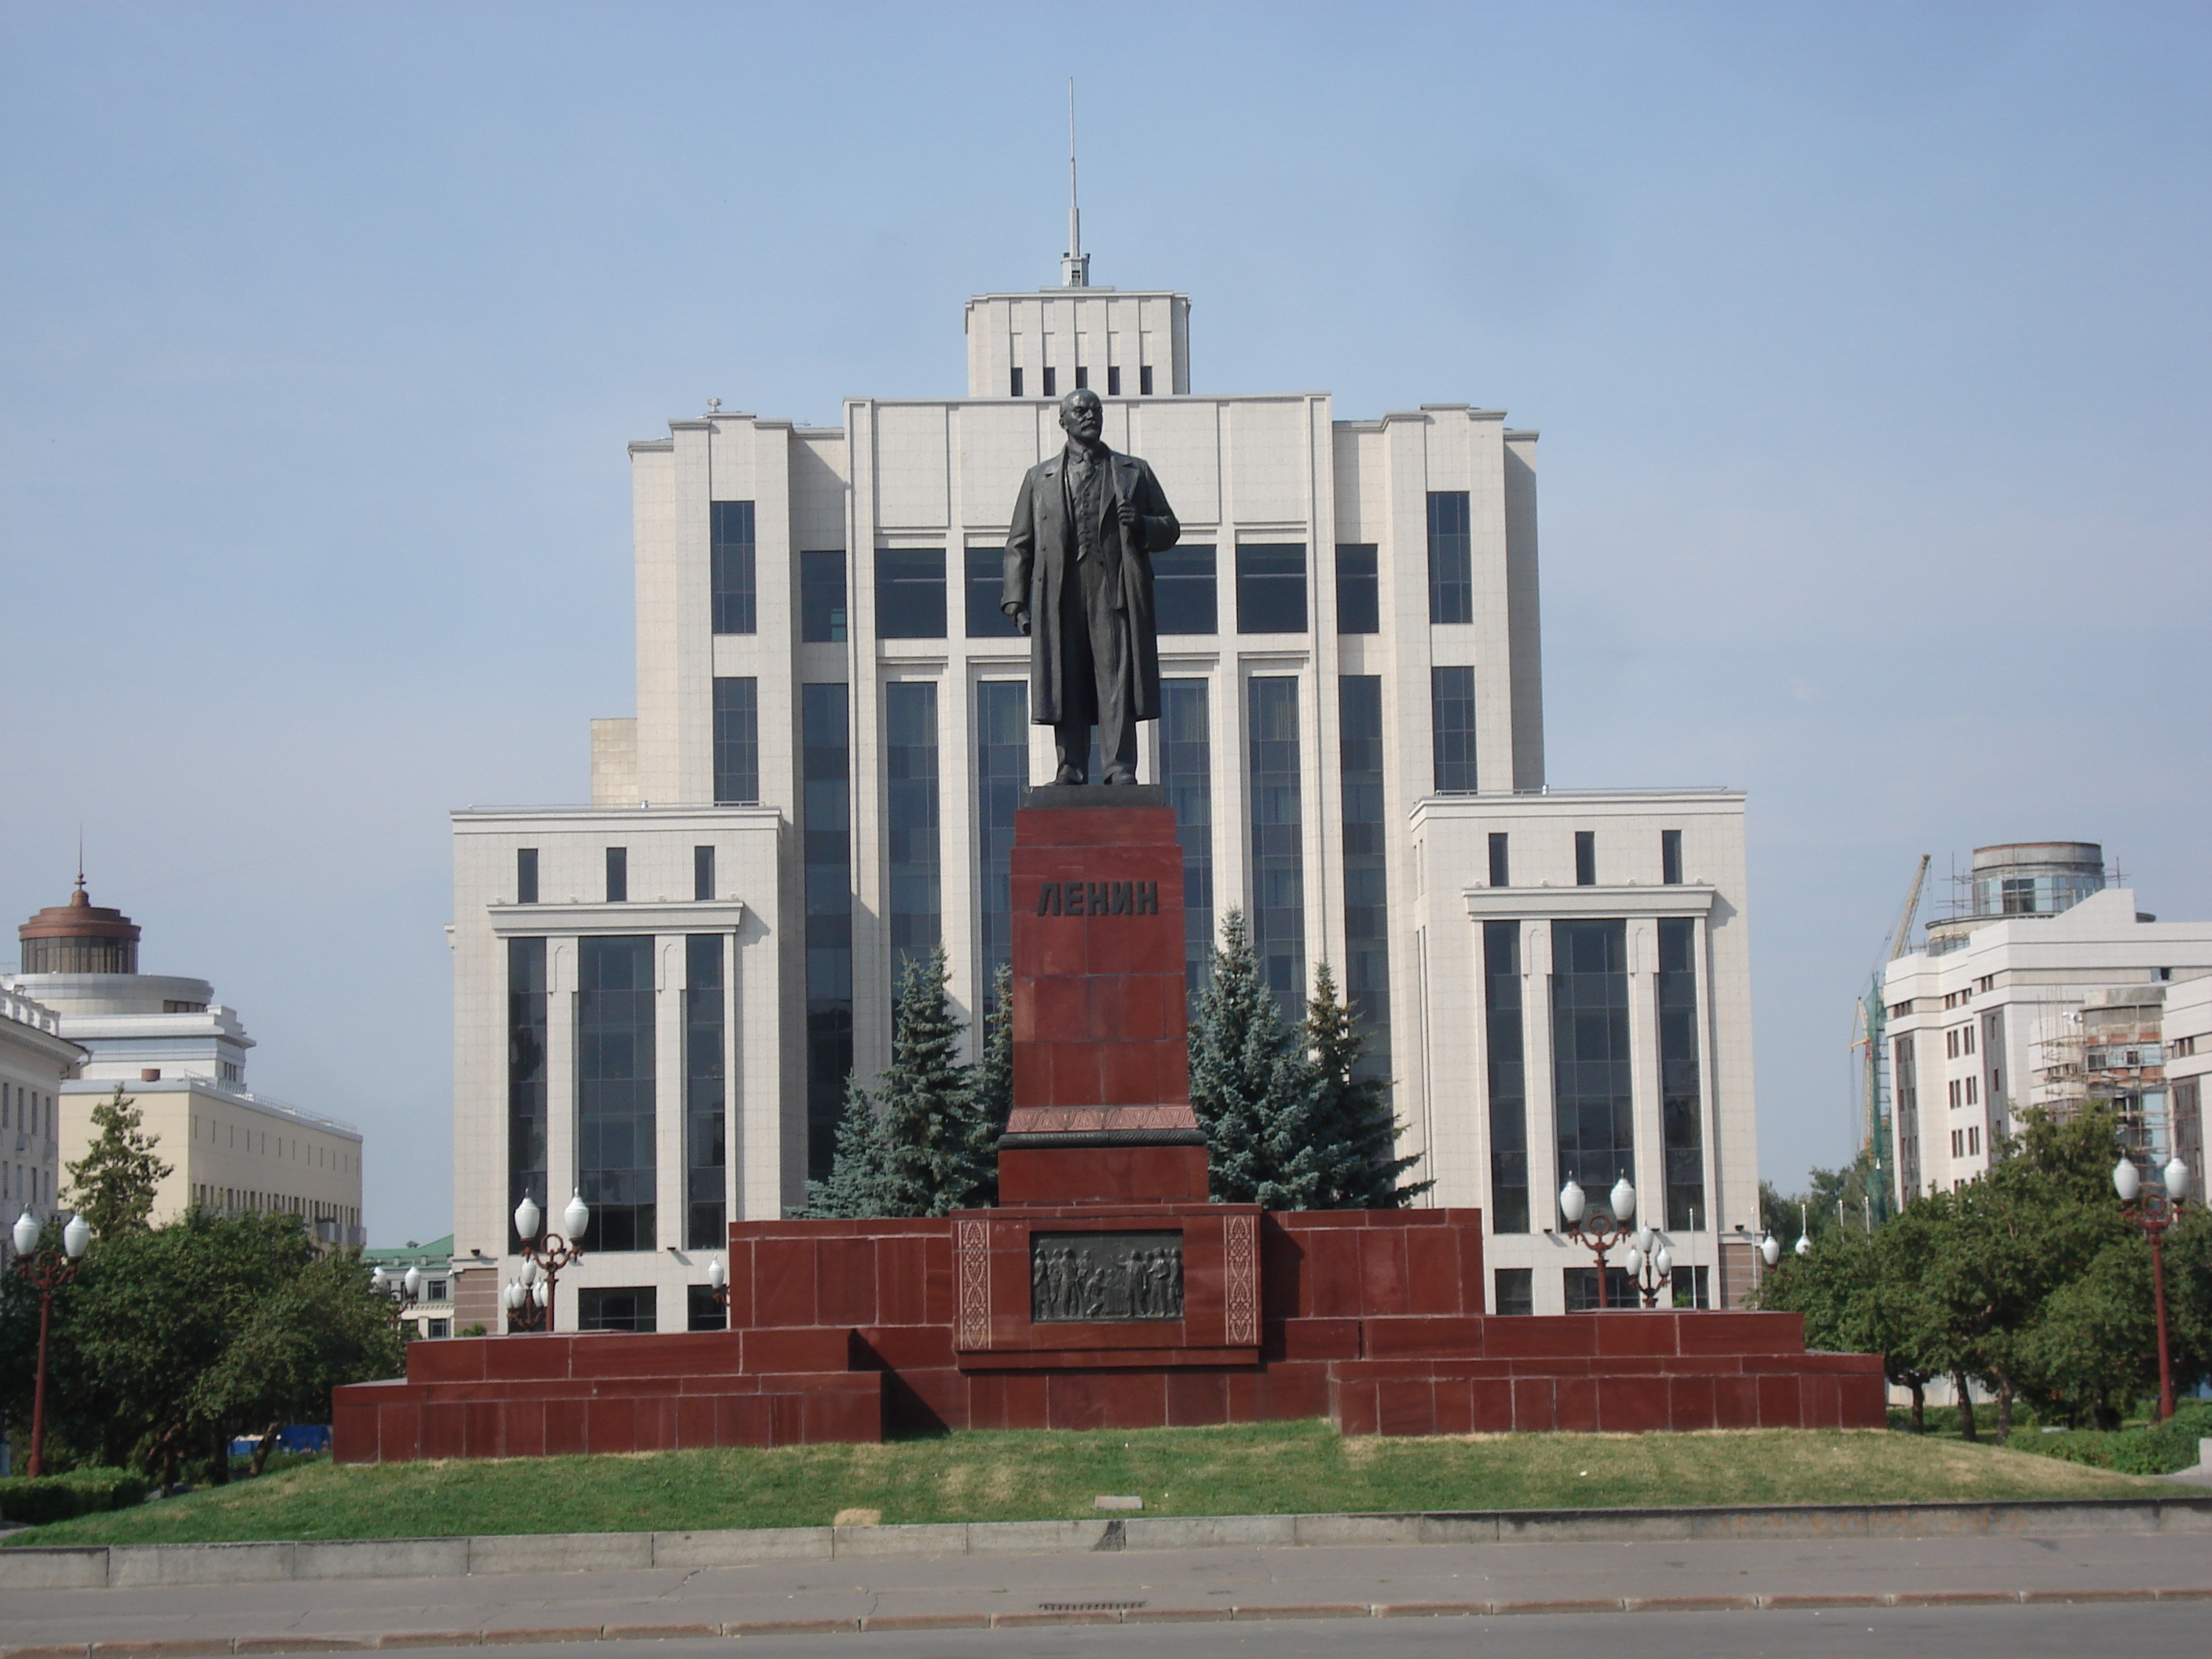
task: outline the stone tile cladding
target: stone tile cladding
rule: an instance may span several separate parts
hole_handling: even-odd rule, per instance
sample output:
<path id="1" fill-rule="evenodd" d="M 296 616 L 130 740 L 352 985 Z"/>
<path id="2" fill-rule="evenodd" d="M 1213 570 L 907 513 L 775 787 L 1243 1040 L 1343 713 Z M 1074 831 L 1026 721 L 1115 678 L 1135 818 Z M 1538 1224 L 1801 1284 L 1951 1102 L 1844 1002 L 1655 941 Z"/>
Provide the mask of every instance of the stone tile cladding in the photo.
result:
<path id="1" fill-rule="evenodd" d="M 1245 1363 L 1188 1365 L 1164 1352 L 1089 1354 L 1083 1364 L 1008 1370 L 964 1364 L 956 1345 L 955 1228 L 977 1218 L 738 1224 L 731 1230 L 732 1331 L 685 1334 L 583 1334 L 453 1340 L 410 1345 L 407 1380 L 338 1389 L 334 1420 L 341 1462 L 877 1440 L 887 1428 L 1123 1427 L 1328 1417 L 1346 1433 L 1881 1426 L 1885 1394 L 1878 1357 L 1805 1352 L 1800 1317 L 1784 1313 L 1641 1312 L 1502 1318 L 1484 1316 L 1479 1212 L 1434 1211 L 1266 1214 L 1259 1218 L 1261 1345 Z"/>

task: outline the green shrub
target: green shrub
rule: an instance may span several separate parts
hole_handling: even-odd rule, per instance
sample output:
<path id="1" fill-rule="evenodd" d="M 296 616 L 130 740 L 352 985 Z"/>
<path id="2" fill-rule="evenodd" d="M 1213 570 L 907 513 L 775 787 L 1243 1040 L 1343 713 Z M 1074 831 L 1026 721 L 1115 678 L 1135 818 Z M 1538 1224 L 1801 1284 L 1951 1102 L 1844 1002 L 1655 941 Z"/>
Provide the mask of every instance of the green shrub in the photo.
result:
<path id="1" fill-rule="evenodd" d="M 146 1479 L 135 1472 L 107 1468 L 88 1468 L 34 1479 L 25 1477 L 0 1480 L 0 1519 L 27 1525 L 40 1525 L 81 1516 L 129 1508 L 143 1502 L 150 1487 Z"/>
<path id="2" fill-rule="evenodd" d="M 2132 1474 L 2165 1475 L 2197 1464 L 2199 1437 L 2212 1437 L 2212 1401 L 2191 1401 L 2181 1405 L 2166 1424 L 2115 1431 L 2072 1431 L 2059 1434 L 2016 1436 L 2013 1443 L 2016 1448 L 2067 1461 Z"/>

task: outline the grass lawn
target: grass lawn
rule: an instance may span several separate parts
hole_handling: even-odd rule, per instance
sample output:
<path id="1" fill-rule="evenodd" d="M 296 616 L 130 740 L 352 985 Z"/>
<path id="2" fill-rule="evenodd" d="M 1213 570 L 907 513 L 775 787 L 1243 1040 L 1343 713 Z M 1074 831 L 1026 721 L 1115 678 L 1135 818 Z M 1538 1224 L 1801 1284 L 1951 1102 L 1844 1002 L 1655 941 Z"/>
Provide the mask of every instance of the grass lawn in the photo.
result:
<path id="1" fill-rule="evenodd" d="M 1568 1434 L 1347 1439 L 1316 1421 L 1189 1429 L 965 1433 L 878 1444 L 340 1467 L 322 1459 L 225 1487 L 9 1534 L 8 1544 L 123 1543 L 824 1525 L 844 1508 L 879 1510 L 884 1523 L 1091 1516 L 1097 1494 L 1139 1494 L 1151 1515 L 2114 1497 L 2175 1489 L 2165 1483 L 1962 1442 L 1887 1431 L 1756 1431 L 1607 1436 Z"/>

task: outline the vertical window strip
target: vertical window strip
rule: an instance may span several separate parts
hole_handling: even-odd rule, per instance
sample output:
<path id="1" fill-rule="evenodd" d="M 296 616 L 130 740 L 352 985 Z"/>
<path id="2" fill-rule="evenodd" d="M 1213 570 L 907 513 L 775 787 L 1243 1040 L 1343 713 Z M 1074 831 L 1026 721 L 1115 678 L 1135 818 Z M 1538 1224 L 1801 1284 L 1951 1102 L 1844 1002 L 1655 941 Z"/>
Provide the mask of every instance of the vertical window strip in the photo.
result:
<path id="1" fill-rule="evenodd" d="M 544 938 L 519 938 L 507 940 L 509 1065 L 507 1125 L 508 1211 L 527 1196 L 545 1210 L 548 1200 L 547 1142 L 547 947 Z M 509 1221 L 510 1249 L 520 1249 Z"/>
<path id="2" fill-rule="evenodd" d="M 1703 1164 L 1702 1107 L 1698 1032 L 1698 1005 L 1694 918 L 1662 918 L 1658 921 L 1657 1030 L 1661 1079 L 1666 1226 L 1694 1231 L 1707 1224 Z"/>
<path id="3" fill-rule="evenodd" d="M 1255 676 L 1249 679 L 1249 771 L 1251 808 L 1251 939 L 1262 977 L 1275 996 L 1287 1022 L 1304 1018 L 1305 999 L 1302 823 L 1303 792 L 1297 678 L 1285 676 Z"/>
<path id="4" fill-rule="evenodd" d="M 853 1062 L 853 966 L 848 688 L 844 684 L 811 684 L 801 686 L 804 870 L 807 1066 L 807 1164 L 810 1179 L 827 1178 L 834 1151 L 835 1135 Z"/>
<path id="5" fill-rule="evenodd" d="M 684 1016 L 684 1094 L 685 1235 L 687 1249 L 720 1249 L 726 1246 L 726 1091 L 725 988 L 726 941 L 722 934 L 687 935 Z"/>
<path id="6" fill-rule="evenodd" d="M 1574 1180 L 1583 1188 L 1594 1212 L 1609 1213 L 1609 1191 L 1618 1178 L 1634 1170 L 1634 1145 L 1625 919 L 1561 919 L 1553 921 L 1552 998 L 1555 1130 L 1559 1180 Z"/>
<path id="7" fill-rule="evenodd" d="M 1347 675 L 1340 678 L 1340 761 L 1341 788 L 1346 951 L 1345 993 L 1365 1043 L 1359 1067 L 1362 1077 L 1387 1080 L 1392 1074 L 1382 681 L 1380 676 Z"/>
<path id="8" fill-rule="evenodd" d="M 1477 789 L 1474 670 L 1471 665 L 1435 666 L 1431 670 L 1433 783 L 1437 792 L 1472 792 Z"/>
<path id="9" fill-rule="evenodd" d="M 753 804 L 760 801 L 757 680 L 753 677 L 717 677 L 713 683 L 713 757 L 714 799 L 717 804 Z"/>
<path id="10" fill-rule="evenodd" d="M 1494 1233 L 1527 1233 L 1530 1228 L 1528 1149 L 1520 921 L 1507 920 L 1483 923 L 1485 1021 L 1488 1060 L 1486 1079 L 1491 1164 L 1490 1212 Z"/>
<path id="11" fill-rule="evenodd" d="M 1028 686 L 1025 681 L 982 681 L 976 685 L 978 811 L 979 1003 L 988 1015 L 998 969 L 1011 961 L 1011 859 L 1016 811 L 1028 775 Z"/>
<path id="12" fill-rule="evenodd" d="M 712 629 L 716 635 L 752 635 L 757 630 L 756 562 L 755 502 L 718 501 L 711 503 L 710 570 Z"/>
<path id="13" fill-rule="evenodd" d="M 894 997 L 908 962 L 928 958 L 941 939 L 940 817 L 937 684 L 926 681 L 900 681 L 885 685 L 887 905 Z"/>
<path id="14" fill-rule="evenodd" d="M 655 1060 L 653 940 L 649 935 L 580 938 L 576 1041 L 578 1173 L 582 1196 L 592 1211 L 592 1244 L 599 1252 L 656 1249 Z"/>
<path id="15" fill-rule="evenodd" d="M 802 642 L 842 643 L 847 638 L 847 602 L 845 554 L 840 550 L 806 550 L 800 554 L 800 638 Z"/>
<path id="16" fill-rule="evenodd" d="M 1377 544 L 1339 544 L 1336 549 L 1337 631 L 1341 635 L 1374 635 L 1381 632 Z"/>
<path id="17" fill-rule="evenodd" d="M 1435 626 L 1473 622 L 1473 589 L 1471 563 L 1471 520 L 1469 492 L 1464 491 L 1429 492 L 1427 501 L 1431 621 Z"/>
<path id="18" fill-rule="evenodd" d="M 1209 981 L 1215 923 L 1211 807 L 1211 751 L 1207 681 L 1201 678 L 1164 679 L 1160 729 L 1160 779 L 1176 817 L 1177 838 L 1183 854 L 1187 994 L 1194 1011 L 1197 997 Z"/>
<path id="19" fill-rule="evenodd" d="M 1894 1040 L 1895 1135 L 1901 1200 L 1909 1201 L 1918 1194 L 1922 1183 L 1917 1107 L 1918 1093 L 1915 1038 L 1908 1035 Z"/>

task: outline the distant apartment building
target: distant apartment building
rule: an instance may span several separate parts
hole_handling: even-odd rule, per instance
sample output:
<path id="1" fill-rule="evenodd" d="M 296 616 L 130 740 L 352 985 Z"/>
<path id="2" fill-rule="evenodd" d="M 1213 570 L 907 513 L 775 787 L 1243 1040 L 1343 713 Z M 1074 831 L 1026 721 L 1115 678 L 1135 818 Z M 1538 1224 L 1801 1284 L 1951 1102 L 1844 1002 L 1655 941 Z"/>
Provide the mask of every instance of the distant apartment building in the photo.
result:
<path id="1" fill-rule="evenodd" d="M 1960 915 L 1930 922 L 1924 947 L 1890 963 L 1884 978 L 1898 1200 L 1960 1185 L 1982 1173 L 2025 1108 L 2039 1106 L 2062 1117 L 2094 1101 L 2111 1107 L 2146 1163 L 2160 1165 L 2179 1147 L 2202 1143 L 2193 1080 L 2183 1112 L 2166 1070 L 2166 1009 L 2201 1009 L 2212 988 L 2212 922 L 2165 922 L 2138 910 L 2133 890 L 2106 885 L 2101 846 L 2090 842 L 2039 842 L 1985 847 L 1974 851 L 1969 902 Z"/>
<path id="2" fill-rule="evenodd" d="M 58 1143 L 63 1166 L 82 1159 L 93 1138 L 92 1109 L 121 1085 L 173 1171 L 156 1193 L 154 1218 L 158 1224 L 197 1206 L 224 1212 L 273 1211 L 295 1214 L 326 1244 L 358 1245 L 365 1241 L 361 1221 L 362 1136 L 352 1125 L 254 1093 L 246 1087 L 247 1054 L 255 1046 L 235 1012 L 216 1002 L 208 981 L 137 971 L 141 930 L 118 909 L 92 905 L 81 877 L 67 903 L 43 909 L 20 927 L 21 969 L 0 984 L 52 1010 L 58 1033 L 86 1054 L 75 1076 L 59 1085 Z"/>
<path id="3" fill-rule="evenodd" d="M 1558 1235 L 1557 1192 L 1571 1175 L 1596 1200 L 1628 1174 L 1672 1240 L 1684 1297 L 1733 1301 L 1745 1286 L 1758 1203 L 1741 794 L 1727 790 L 1562 791 L 1548 787 L 1540 673 L 1535 433 L 1460 402 L 1344 420 L 1326 392 L 1204 395 L 1192 389 L 1188 297 L 1093 287 L 1073 264 L 1067 286 L 969 301 L 964 398 L 848 398 L 841 426 L 817 428 L 714 406 L 631 446 L 637 712 L 593 724 L 590 806 L 472 808 L 454 814 L 456 1260 L 500 1264 L 463 1278 L 455 1318 L 497 1322 L 497 1287 L 520 1268 L 507 1217 L 526 1194 L 555 1213 L 578 1191 L 592 1209 L 584 1261 L 561 1276 L 556 1322 L 674 1328 L 720 1315 L 697 1295 L 730 1221 L 780 1215 L 827 1169 L 848 1077 L 866 1083 L 886 1064 L 899 966 L 942 945 L 963 1016 L 980 1022 L 1010 942 L 1008 857 L 1023 786 L 1053 775 L 1051 729 L 1029 724 L 1029 644 L 1000 610 L 1004 540 L 1024 471 L 1062 447 L 1054 400 L 1085 386 L 1104 398 L 1106 441 L 1152 464 L 1183 527 L 1177 546 L 1155 555 L 1163 718 L 1144 729 L 1139 777 L 1166 787 L 1184 848 L 1189 984 L 1200 987 L 1224 912 L 1243 908 L 1268 983 L 1294 1014 L 1323 960 L 1353 1002 L 1434 1203 L 1484 1208 L 1497 1312 L 1553 1312 L 1593 1299 L 1589 1254 Z"/>

